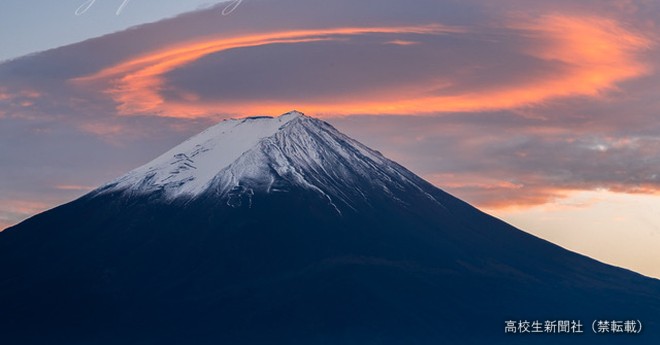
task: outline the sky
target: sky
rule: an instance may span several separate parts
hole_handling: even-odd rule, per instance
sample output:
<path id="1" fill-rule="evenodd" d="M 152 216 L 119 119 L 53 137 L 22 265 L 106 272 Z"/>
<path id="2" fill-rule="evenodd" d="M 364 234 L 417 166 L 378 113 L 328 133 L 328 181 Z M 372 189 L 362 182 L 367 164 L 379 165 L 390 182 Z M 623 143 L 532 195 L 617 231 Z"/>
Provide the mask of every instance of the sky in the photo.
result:
<path id="1" fill-rule="evenodd" d="M 487 0 L 332 0 L 157 1 L 38 1 L 9 1 L 0 3 L 0 111 L 0 229 L 78 197 L 109 180 L 143 164 L 192 135 L 224 118 L 258 115 L 278 115 L 294 109 L 324 119 L 342 131 L 400 163 L 442 189 L 530 233 L 602 261 L 660 278 L 660 98 L 658 27 L 660 4 L 654 1 L 614 0 L 555 1 Z"/>
<path id="2" fill-rule="evenodd" d="M 223 2 L 222 0 L 65 0 L 52 1 L 48 0 L 33 0 L 29 1 L 11 0 L 4 0 L 0 6 L 0 61 L 3 61 L 46 50 L 72 44 L 88 39 L 126 29 L 133 26 L 148 23 L 175 16 L 181 13 L 204 8 Z"/>

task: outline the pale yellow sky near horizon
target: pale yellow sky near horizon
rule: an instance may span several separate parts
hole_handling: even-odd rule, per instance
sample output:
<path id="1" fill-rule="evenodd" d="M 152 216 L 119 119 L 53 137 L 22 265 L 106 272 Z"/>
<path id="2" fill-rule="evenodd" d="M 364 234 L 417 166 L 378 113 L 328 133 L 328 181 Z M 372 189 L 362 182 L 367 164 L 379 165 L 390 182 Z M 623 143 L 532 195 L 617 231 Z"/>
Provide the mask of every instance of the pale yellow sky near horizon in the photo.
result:
<path id="1" fill-rule="evenodd" d="M 620 193 L 602 190 L 573 192 L 567 197 L 545 204 L 528 207 L 484 210 L 527 232 L 571 250 L 612 265 L 629 269 L 648 276 L 660 279 L 660 258 L 658 254 L 660 247 L 660 195 L 644 195 Z"/>

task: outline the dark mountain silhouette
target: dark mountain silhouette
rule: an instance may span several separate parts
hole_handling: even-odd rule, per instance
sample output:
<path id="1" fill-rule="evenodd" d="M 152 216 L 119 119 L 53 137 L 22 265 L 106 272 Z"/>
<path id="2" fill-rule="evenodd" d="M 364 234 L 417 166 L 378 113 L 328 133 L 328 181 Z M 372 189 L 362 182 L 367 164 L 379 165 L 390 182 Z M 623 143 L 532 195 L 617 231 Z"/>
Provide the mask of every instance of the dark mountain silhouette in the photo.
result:
<path id="1" fill-rule="evenodd" d="M 606 265 L 534 237 L 484 213 L 438 189 L 406 169 L 344 135 L 325 122 L 294 112 L 275 118 L 264 117 L 225 121 L 186 141 L 150 163 L 74 201 L 38 215 L 0 233 L 0 344 L 427 344 L 660 344 L 660 282 L 614 266 Z M 506 320 L 581 320 L 584 334 L 504 334 Z M 598 335 L 590 330 L 594 320 L 640 320 L 644 328 L 640 334 Z"/>

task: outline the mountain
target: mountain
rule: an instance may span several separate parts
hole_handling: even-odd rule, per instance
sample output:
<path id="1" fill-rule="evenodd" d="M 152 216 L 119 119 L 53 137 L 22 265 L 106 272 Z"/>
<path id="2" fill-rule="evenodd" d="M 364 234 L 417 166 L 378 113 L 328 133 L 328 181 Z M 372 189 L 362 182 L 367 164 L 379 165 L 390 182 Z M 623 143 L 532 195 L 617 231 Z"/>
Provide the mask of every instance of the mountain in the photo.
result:
<path id="1" fill-rule="evenodd" d="M 657 344 L 660 340 L 660 281 L 607 265 L 534 237 L 480 211 L 437 188 L 396 163 L 343 134 L 324 122 L 293 111 L 279 117 L 258 117 L 223 121 L 148 163 L 74 201 L 38 215 L 0 233 L 0 336 L 5 344 L 482 344 Z M 584 334 L 506 334 L 506 321 L 581 321 Z M 594 334 L 590 329 L 596 320 L 640 320 L 644 328 L 640 334 Z"/>

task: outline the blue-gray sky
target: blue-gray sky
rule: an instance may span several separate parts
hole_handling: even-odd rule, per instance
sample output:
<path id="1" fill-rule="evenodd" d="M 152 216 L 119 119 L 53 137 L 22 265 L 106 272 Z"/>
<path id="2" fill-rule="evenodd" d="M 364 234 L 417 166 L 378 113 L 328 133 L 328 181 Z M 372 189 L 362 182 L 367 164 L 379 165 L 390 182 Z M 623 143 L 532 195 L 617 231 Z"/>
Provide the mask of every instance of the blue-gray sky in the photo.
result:
<path id="1" fill-rule="evenodd" d="M 156 22 L 0 64 L 0 226 L 13 224 L 31 215 L 70 200 L 143 163 L 222 118 L 262 114 L 276 115 L 295 109 L 323 118 L 348 134 L 410 168 L 434 184 L 533 233 L 595 258 L 660 277 L 660 121 L 656 121 L 660 106 L 660 51 L 657 40 L 660 3 L 641 0 L 530 1 L 438 0 L 246 0 L 229 16 L 221 16 L 223 5 L 156 21 L 204 5 L 204 1 L 130 1 L 119 17 L 114 14 L 123 1 L 97 1 L 82 17 L 73 14 L 83 0 L 30 8 L 18 1 L 0 2 L 2 55 L 10 57 L 71 43 L 141 23 Z"/>
<path id="2" fill-rule="evenodd" d="M 87 0 L 3 0 L 0 7 L 0 61 L 18 57 L 24 55 L 78 42 L 87 39 L 122 30 L 137 25 L 152 22 L 186 12 L 208 7 L 228 0 L 129 0 L 97 0 L 92 3 Z"/>

